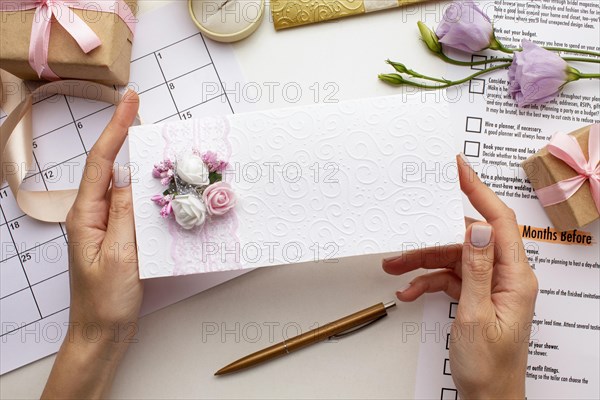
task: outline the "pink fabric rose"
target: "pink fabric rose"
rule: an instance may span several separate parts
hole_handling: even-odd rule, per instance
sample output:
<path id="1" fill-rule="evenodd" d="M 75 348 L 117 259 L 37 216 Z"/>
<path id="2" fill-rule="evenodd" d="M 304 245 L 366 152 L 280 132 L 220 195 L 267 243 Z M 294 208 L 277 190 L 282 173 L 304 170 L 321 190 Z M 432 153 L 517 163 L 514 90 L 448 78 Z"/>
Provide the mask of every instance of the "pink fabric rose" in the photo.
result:
<path id="1" fill-rule="evenodd" d="M 207 210 L 210 215 L 221 216 L 225 214 L 236 205 L 236 197 L 234 191 L 228 183 L 224 182 L 219 182 L 212 184 L 205 189 L 203 193 L 203 200 Z"/>

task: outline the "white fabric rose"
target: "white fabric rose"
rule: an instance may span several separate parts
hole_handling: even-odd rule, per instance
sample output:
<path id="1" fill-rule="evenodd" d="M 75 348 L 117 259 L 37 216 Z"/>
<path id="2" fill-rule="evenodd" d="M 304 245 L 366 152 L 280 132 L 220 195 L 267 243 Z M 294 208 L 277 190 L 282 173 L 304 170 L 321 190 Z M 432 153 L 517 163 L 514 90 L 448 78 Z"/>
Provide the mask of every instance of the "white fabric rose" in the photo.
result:
<path id="1" fill-rule="evenodd" d="M 176 166 L 177 174 L 182 180 L 189 184 L 204 186 L 208 185 L 210 183 L 209 176 L 209 170 L 208 168 L 199 156 L 192 154 L 178 161 Z"/>
<path id="2" fill-rule="evenodd" d="M 175 197 L 171 204 L 177 223 L 185 229 L 191 229 L 195 227 L 203 225 L 206 219 L 207 211 L 205 206 L 201 200 L 197 197 L 192 195 L 182 195 Z"/>

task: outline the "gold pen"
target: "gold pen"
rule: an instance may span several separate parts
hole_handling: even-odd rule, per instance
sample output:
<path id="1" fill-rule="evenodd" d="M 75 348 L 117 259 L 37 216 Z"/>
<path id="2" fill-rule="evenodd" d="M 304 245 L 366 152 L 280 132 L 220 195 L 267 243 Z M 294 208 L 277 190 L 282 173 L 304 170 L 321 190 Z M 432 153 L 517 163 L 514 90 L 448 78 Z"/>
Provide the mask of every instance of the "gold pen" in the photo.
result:
<path id="1" fill-rule="evenodd" d="M 395 306 L 395 301 L 385 303 L 380 303 L 347 316 L 325 325 L 297 336 L 291 338 L 242 358 L 218 370 L 214 375 L 222 375 L 238 371 L 295 351 L 315 343 L 334 337 L 339 337 L 356 331 L 388 315 L 387 310 Z"/>

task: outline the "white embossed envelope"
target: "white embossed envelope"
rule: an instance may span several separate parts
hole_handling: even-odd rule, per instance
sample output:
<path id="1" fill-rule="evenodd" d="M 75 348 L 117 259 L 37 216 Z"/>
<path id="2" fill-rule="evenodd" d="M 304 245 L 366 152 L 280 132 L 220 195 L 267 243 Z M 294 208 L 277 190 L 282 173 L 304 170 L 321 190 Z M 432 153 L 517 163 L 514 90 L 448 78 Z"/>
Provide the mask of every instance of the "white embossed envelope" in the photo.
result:
<path id="1" fill-rule="evenodd" d="M 346 102 L 132 127 L 129 134 L 136 230 L 141 278 L 147 278 L 277 265 L 307 261 L 333 261 L 350 256 L 398 251 L 416 247 L 461 242 L 464 232 L 463 211 L 454 155 L 454 139 L 448 128 L 447 109 L 442 105 L 408 101 L 400 95 Z"/>

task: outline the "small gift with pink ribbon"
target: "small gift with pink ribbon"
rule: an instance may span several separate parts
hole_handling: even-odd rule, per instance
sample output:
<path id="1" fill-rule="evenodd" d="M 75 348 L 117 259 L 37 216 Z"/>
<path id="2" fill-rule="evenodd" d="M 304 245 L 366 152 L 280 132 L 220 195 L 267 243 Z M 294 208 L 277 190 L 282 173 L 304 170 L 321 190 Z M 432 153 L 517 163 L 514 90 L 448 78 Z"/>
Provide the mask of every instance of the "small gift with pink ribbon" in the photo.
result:
<path id="1" fill-rule="evenodd" d="M 575 131 L 569 134 L 559 133 L 555 135 L 547 146 L 523 162 L 523 167 L 535 191 L 537 197 L 554 225 L 558 230 L 563 231 L 582 227 L 600 218 L 600 124 L 594 124 Z"/>
<path id="2" fill-rule="evenodd" d="M 22 79 L 29 80 L 41 80 L 76 79 L 94 81 L 112 85 L 122 85 L 128 83 L 129 77 L 131 50 L 136 20 L 135 16 L 136 0 L 0 0 L 0 58 L 1 68 Z"/>

